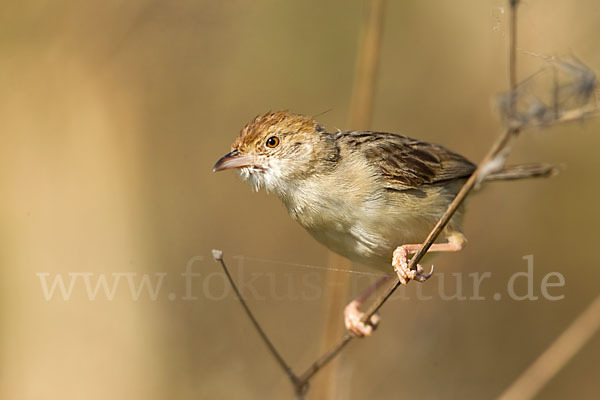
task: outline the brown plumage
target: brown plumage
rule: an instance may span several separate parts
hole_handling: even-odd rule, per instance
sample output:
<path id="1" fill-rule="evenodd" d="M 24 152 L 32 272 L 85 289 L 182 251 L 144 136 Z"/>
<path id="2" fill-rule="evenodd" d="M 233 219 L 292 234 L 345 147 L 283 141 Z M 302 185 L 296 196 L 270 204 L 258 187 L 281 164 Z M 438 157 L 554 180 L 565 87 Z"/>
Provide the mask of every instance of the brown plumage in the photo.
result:
<path id="1" fill-rule="evenodd" d="M 252 146 L 259 140 L 266 135 L 270 133 L 275 133 L 279 134 L 303 132 L 319 132 L 324 130 L 317 122 L 310 118 L 300 115 L 290 113 L 286 111 L 280 111 L 276 112 L 269 112 L 263 115 L 257 116 L 242 129 L 238 137 L 234 142 L 232 146 L 233 149 L 243 150 Z"/>
<path id="2" fill-rule="evenodd" d="M 463 183 L 475 171 L 475 165 L 460 155 L 441 146 L 392 133 L 363 131 L 328 132 L 312 118 L 279 110 L 258 116 L 244 127 L 232 145 L 232 151 L 215 165 L 215 170 L 240 168 L 242 177 L 257 189 L 264 188 L 280 197 L 291 215 L 316 238 L 331 249 L 355 261 L 381 268 L 386 268 L 395 247 L 403 243 L 420 243 L 444 211 Z M 489 176 L 488 179 L 519 179 L 525 177 L 546 176 L 554 171 L 552 166 L 536 164 L 511 167 Z M 460 211 L 448 226 L 447 235 L 460 232 Z M 277 138 L 277 146 L 271 148 L 266 141 L 272 138 Z"/>
<path id="3" fill-rule="evenodd" d="M 441 146 L 412 139 L 408 137 L 392 133 L 356 131 L 337 133 L 337 139 L 344 141 L 351 147 L 360 149 L 368 161 L 378 166 L 382 175 L 386 177 L 386 186 L 394 190 L 415 189 L 423 185 L 439 183 L 448 180 L 469 177 L 475 169 L 475 165 L 463 157 L 446 149 Z"/>
<path id="4" fill-rule="evenodd" d="M 393 265 L 401 281 L 405 283 L 410 279 L 427 279 L 426 275 L 408 269 L 407 255 L 415 251 L 444 212 L 464 182 L 475 171 L 475 165 L 460 155 L 440 146 L 392 133 L 361 131 L 329 133 L 310 117 L 279 111 L 257 117 L 244 127 L 232 146 L 231 152 L 220 159 L 214 167 L 215 171 L 239 167 L 241 176 L 257 190 L 263 188 L 278 195 L 292 217 L 316 239 L 332 250 L 354 261 L 387 271 L 393 256 Z M 489 176 L 488 179 L 516 179 L 549 175 L 555 170 L 550 166 L 537 164 L 510 167 Z M 448 243 L 434 245 L 431 251 L 459 251 L 465 241 L 460 228 L 462 206 L 447 226 L 444 233 Z M 346 319 L 347 326 L 358 334 L 368 332 L 353 310 Z"/>

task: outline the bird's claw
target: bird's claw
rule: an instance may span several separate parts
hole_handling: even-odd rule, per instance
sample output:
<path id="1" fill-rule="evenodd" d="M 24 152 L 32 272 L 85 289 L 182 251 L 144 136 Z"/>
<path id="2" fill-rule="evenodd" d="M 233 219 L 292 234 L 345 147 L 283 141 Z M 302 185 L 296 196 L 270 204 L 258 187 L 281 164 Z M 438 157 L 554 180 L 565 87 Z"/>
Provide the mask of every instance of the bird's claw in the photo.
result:
<path id="1" fill-rule="evenodd" d="M 418 263 L 415 270 L 410 268 L 407 257 L 408 253 L 407 249 L 403 246 L 400 246 L 394 251 L 393 256 L 392 264 L 400 282 L 405 285 L 411 280 L 415 280 L 419 282 L 423 282 L 429 279 L 433 275 L 434 269 L 433 265 L 431 270 L 428 274 L 424 273 L 423 267 Z"/>
<path id="2" fill-rule="evenodd" d="M 354 300 L 347 305 L 344 311 L 344 319 L 347 330 L 358 337 L 370 336 L 379 324 L 380 320 L 379 314 L 372 315 L 369 322 L 365 323 L 362 320 L 365 314 L 358 309 L 359 304 L 357 300 Z"/>
<path id="3" fill-rule="evenodd" d="M 433 275 L 434 271 L 434 266 L 432 265 L 431 271 L 427 274 L 425 274 L 423 269 L 421 265 L 417 263 L 417 270 L 412 272 L 416 272 L 415 277 L 411 279 L 413 279 L 420 282 L 423 282 L 427 280 Z"/>

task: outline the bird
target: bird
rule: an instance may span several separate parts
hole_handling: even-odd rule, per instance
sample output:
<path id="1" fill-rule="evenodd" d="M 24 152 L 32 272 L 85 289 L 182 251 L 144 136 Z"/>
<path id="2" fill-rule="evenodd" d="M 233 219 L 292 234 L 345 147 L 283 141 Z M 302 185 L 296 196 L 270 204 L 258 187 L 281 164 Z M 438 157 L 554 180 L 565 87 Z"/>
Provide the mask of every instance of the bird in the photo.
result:
<path id="1" fill-rule="evenodd" d="M 418 251 L 422 243 L 467 179 L 474 173 L 476 166 L 466 158 L 441 146 L 394 133 L 359 130 L 329 132 L 311 117 L 286 111 L 270 111 L 255 118 L 244 126 L 231 146 L 231 151 L 219 159 L 213 167 L 214 172 L 238 168 L 241 177 L 257 191 L 263 189 L 278 196 L 291 216 L 313 237 L 332 251 L 352 261 L 384 271 L 390 271 L 390 263 L 402 285 L 411 280 L 424 281 L 430 277 L 419 264 L 415 271 L 409 268 L 408 257 Z M 369 336 L 379 323 L 379 315 L 373 315 L 370 321 L 362 322 L 364 314 L 359 309 L 365 300 L 393 275 L 384 277 L 347 305 L 344 311 L 345 327 L 357 337 Z M 443 231 L 443 242 L 431 245 L 430 252 L 460 251 L 467 241 L 460 227 L 465 206 L 461 206 Z M 507 167 L 488 176 L 485 180 L 507 180 L 551 176 L 556 168 L 546 164 L 521 164 Z"/>

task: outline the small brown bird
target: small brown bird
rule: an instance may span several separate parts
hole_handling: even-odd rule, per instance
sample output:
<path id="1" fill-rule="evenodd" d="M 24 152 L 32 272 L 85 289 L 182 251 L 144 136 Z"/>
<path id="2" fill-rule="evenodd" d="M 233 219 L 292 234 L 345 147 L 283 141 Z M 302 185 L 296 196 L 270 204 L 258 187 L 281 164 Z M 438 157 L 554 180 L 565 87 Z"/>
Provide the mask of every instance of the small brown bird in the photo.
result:
<path id="1" fill-rule="evenodd" d="M 430 278 L 419 265 L 416 271 L 409 269 L 407 257 L 418 251 L 423 241 L 468 177 L 475 171 L 475 165 L 463 157 L 439 145 L 424 142 L 393 133 L 362 131 L 328 132 L 310 117 L 279 111 L 259 116 L 245 126 L 233 144 L 230 152 L 216 162 L 213 171 L 238 168 L 243 179 L 248 181 L 256 190 L 263 188 L 278 195 L 292 217 L 316 239 L 333 251 L 353 261 L 387 271 L 390 261 L 401 282 L 405 284 L 412 279 L 423 281 Z M 379 318 L 374 316 L 370 324 L 361 324 L 362 315 L 358 308 L 370 294 L 385 281 L 387 276 L 345 307 L 345 327 L 358 336 L 370 335 Z M 551 175 L 555 168 L 542 164 L 510 166 L 486 179 L 507 180 Z M 443 231 L 447 242 L 434 244 L 429 251 L 460 251 L 466 241 L 460 229 L 461 208 Z"/>

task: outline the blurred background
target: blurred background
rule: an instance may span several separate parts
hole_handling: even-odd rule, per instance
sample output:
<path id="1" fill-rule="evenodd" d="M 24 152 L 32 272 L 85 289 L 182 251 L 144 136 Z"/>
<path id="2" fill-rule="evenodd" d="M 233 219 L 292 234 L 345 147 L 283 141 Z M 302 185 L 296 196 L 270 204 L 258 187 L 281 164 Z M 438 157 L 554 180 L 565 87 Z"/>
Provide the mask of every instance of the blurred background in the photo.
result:
<path id="1" fill-rule="evenodd" d="M 89 2 L 29 0 L 0 3 L 0 159 L 2 239 L 0 293 L 0 397 L 4 399 L 106 399 L 293 398 L 290 384 L 263 345 L 211 257 L 211 248 L 221 249 L 256 315 L 295 371 L 302 372 L 321 352 L 325 326 L 336 323 L 342 335 L 342 311 L 326 314 L 324 302 L 336 281 L 327 280 L 328 251 L 295 224 L 275 197 L 254 192 L 233 173 L 211 173 L 212 164 L 225 153 L 243 125 L 260 112 L 284 109 L 315 116 L 331 130 L 346 130 L 363 5 L 362 0 L 298 1 L 199 1 L 113 0 Z M 522 373 L 598 294 L 599 266 L 597 262 L 600 120 L 587 120 L 564 126 L 525 132 L 517 142 L 510 162 L 542 161 L 565 165 L 562 173 L 553 179 L 491 184 L 470 199 L 464 230 L 470 242 L 463 252 L 435 257 L 437 273 L 426 285 L 410 284 L 382 308 L 382 325 L 372 338 L 352 341 L 333 368 L 336 374 L 318 375 L 312 388 L 323 385 L 331 398 L 495 398 Z M 442 144 L 478 162 L 502 129 L 491 99 L 507 88 L 507 17 L 505 1 L 416 0 L 387 3 L 371 127 Z M 576 56 L 596 71 L 600 70 L 600 7 L 595 0 L 525 2 L 520 9 L 519 48 L 541 55 Z M 599 391 L 600 336 L 595 335 L 539 394 L 540 399 L 597 398 Z M 506 286 L 514 273 L 527 271 L 527 255 L 533 255 L 532 289 L 537 301 L 510 299 Z M 352 272 L 338 272 L 340 281 L 351 280 L 349 299 L 376 278 L 368 268 L 352 265 Z M 564 275 L 565 286 L 549 288 L 550 295 L 565 297 L 554 302 L 542 297 L 541 282 L 551 271 Z M 519 77 L 524 78 L 545 65 L 542 58 L 519 53 Z M 477 301 L 470 273 L 492 273 L 481 284 Z M 515 293 L 528 293 L 527 279 L 515 279 Z M 446 299 L 460 289 L 467 300 Z M 113 294 L 107 297 L 100 280 L 104 277 Z M 57 279 L 63 279 L 66 296 L 62 295 Z M 95 297 L 88 293 L 100 282 Z"/>

